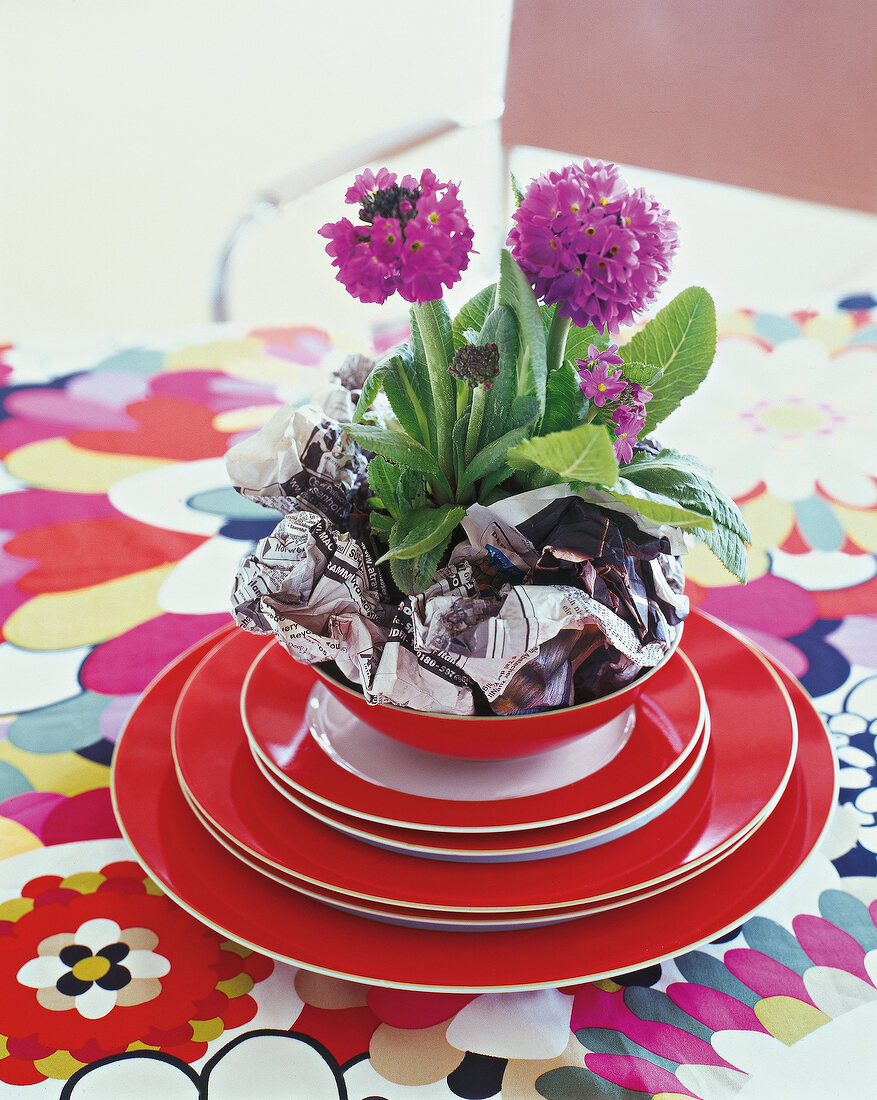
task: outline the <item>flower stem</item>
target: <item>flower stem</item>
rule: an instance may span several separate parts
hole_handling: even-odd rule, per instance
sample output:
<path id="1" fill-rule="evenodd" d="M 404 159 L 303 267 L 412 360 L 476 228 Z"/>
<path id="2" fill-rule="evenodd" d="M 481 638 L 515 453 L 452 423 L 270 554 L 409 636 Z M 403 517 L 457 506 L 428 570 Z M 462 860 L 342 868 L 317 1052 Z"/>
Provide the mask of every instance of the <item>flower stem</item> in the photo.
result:
<path id="1" fill-rule="evenodd" d="M 456 420 L 461 417 L 469 406 L 469 387 L 462 383 L 456 381 L 455 385 L 456 389 Z"/>
<path id="2" fill-rule="evenodd" d="M 453 480 L 452 430 L 456 417 L 456 387 L 448 369 L 449 360 L 433 302 L 425 302 L 412 307 L 419 329 L 426 358 L 436 417 L 436 457 L 448 482 Z"/>
<path id="3" fill-rule="evenodd" d="M 470 415 L 467 431 L 465 447 L 465 460 L 467 464 L 471 462 L 477 453 L 486 402 L 487 392 L 483 385 L 478 385 L 472 392 L 472 399 Z"/>
<path id="4" fill-rule="evenodd" d="M 546 345 L 546 360 L 548 372 L 558 369 L 562 363 L 571 321 L 570 317 L 561 317 L 555 312 L 548 330 Z"/>

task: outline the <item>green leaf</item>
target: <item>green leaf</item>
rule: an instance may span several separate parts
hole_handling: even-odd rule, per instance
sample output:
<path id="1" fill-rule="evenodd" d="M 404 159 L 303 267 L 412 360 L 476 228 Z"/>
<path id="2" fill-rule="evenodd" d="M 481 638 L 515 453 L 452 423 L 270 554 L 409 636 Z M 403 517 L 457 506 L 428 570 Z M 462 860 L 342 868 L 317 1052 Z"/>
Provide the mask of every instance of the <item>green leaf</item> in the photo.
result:
<path id="1" fill-rule="evenodd" d="M 660 494 L 680 505 L 707 518 L 708 522 L 693 531 L 735 577 L 745 583 L 748 565 L 745 544 L 751 541 L 751 534 L 741 512 L 733 500 L 713 483 L 706 468 L 694 457 L 666 448 L 656 456 L 640 452 L 624 470 L 629 481 L 655 494 Z"/>
<path id="2" fill-rule="evenodd" d="M 468 407 L 457 420 L 452 431 L 452 441 L 454 460 L 455 480 L 459 490 L 461 479 L 466 465 L 465 458 L 465 447 L 468 427 L 470 420 L 471 411 Z"/>
<path id="3" fill-rule="evenodd" d="M 496 288 L 496 284 L 492 284 L 482 289 L 462 306 L 452 324 L 452 335 L 454 350 L 464 345 L 467 341 L 465 337 L 466 331 L 470 329 L 480 333 L 487 316 L 493 306 Z"/>
<path id="4" fill-rule="evenodd" d="M 464 493 L 467 488 L 497 469 L 507 465 L 507 456 L 510 448 L 523 441 L 529 432 L 529 424 L 513 429 L 481 450 L 467 466 L 464 472 L 462 480 L 459 485 L 459 493 Z"/>
<path id="5" fill-rule="evenodd" d="M 391 516 L 378 512 L 373 512 L 369 518 L 370 529 L 386 537 L 388 536 L 393 526 L 395 521 Z"/>
<path id="6" fill-rule="evenodd" d="M 428 506 L 406 513 L 394 526 L 390 538 L 390 549 L 378 560 L 377 564 L 397 558 L 404 560 L 416 558 L 433 549 L 441 543 L 446 543 L 453 531 L 465 515 L 466 509 L 459 506 L 443 505 L 438 507 Z"/>
<path id="7" fill-rule="evenodd" d="M 543 414 L 545 407 L 545 390 L 547 373 L 545 335 L 541 313 L 530 283 L 508 250 L 503 248 L 501 255 L 500 277 L 497 287 L 497 303 L 509 307 L 517 318 L 520 341 L 520 349 L 517 368 L 517 395 L 533 395 L 537 399 L 539 415 Z"/>
<path id="8" fill-rule="evenodd" d="M 440 483 L 444 481 L 444 477 L 434 456 L 421 445 L 403 433 L 365 424 L 350 424 L 342 426 L 362 447 L 385 457 L 397 464 L 425 474 L 429 479 Z"/>
<path id="9" fill-rule="evenodd" d="M 654 523 L 671 525 L 684 529 L 693 530 L 701 526 L 712 526 L 712 521 L 700 513 L 682 506 L 669 497 L 661 493 L 654 493 L 620 476 L 611 488 L 600 490 L 594 497 L 596 503 L 608 497 L 620 502 L 635 515 L 638 514 Z"/>
<path id="10" fill-rule="evenodd" d="M 539 430 L 540 434 L 549 434 L 553 432 L 571 429 L 581 423 L 587 411 L 587 403 L 583 396 L 577 374 L 569 362 L 564 362 L 559 369 L 551 372 L 548 377 L 546 391 L 546 408 Z"/>
<path id="11" fill-rule="evenodd" d="M 445 505 L 438 508 L 430 506 L 421 507 L 405 515 L 392 529 L 389 539 L 390 549 L 378 562 L 389 561 L 391 572 L 395 582 L 402 591 L 411 594 L 423 591 L 433 582 L 437 568 L 458 524 L 465 514 L 465 508 Z"/>
<path id="12" fill-rule="evenodd" d="M 534 396 L 528 395 L 527 396 L 515 397 L 511 403 L 510 409 L 505 419 L 505 427 L 509 430 L 518 427 L 535 425 L 539 415 L 538 402 Z"/>
<path id="13" fill-rule="evenodd" d="M 426 365 L 426 384 L 431 394 L 432 414 L 430 429 L 434 444 L 431 449 L 447 482 L 453 479 L 452 430 L 457 417 L 457 385 L 447 369 L 453 356 L 452 322 L 444 300 L 438 299 L 413 305 L 410 311 L 412 339 L 416 361 Z"/>
<path id="14" fill-rule="evenodd" d="M 513 472 L 510 466 L 505 463 L 482 479 L 480 487 L 479 498 L 479 503 L 486 505 L 491 503 L 491 497 L 500 484 L 510 477 Z M 500 493 L 499 496 L 508 495 Z"/>
<path id="15" fill-rule="evenodd" d="M 698 287 L 690 287 L 677 296 L 641 329 L 620 352 L 626 361 L 652 364 L 662 369 L 663 374 L 652 390 L 653 396 L 647 407 L 647 416 L 643 434 L 647 434 L 677 408 L 683 399 L 695 392 L 708 373 L 716 351 L 716 323 L 714 302 L 706 291 Z"/>
<path id="16" fill-rule="evenodd" d="M 630 382 L 634 382 L 650 391 L 662 376 L 661 368 L 646 364 L 634 362 L 625 362 L 621 368 L 624 375 Z"/>
<path id="17" fill-rule="evenodd" d="M 616 481 L 618 467 L 609 433 L 601 425 L 583 424 L 572 429 L 535 437 L 519 444 L 508 452 L 508 462 L 515 470 L 531 470 L 535 467 L 545 469 L 559 476 L 562 481 L 576 481 L 610 486 Z"/>
<path id="18" fill-rule="evenodd" d="M 524 200 L 524 194 L 514 173 L 510 171 L 510 180 L 512 189 L 516 204 L 516 207 L 520 207 Z"/>
<path id="19" fill-rule="evenodd" d="M 406 433 L 429 449 L 432 449 L 432 393 L 428 385 L 424 386 L 418 377 L 413 353 L 409 345 L 403 345 L 397 353 L 387 358 L 386 365 L 381 377 L 382 385 L 394 414 Z"/>
<path id="20" fill-rule="evenodd" d="M 424 554 L 412 559 L 393 558 L 389 562 L 391 573 L 396 584 L 402 592 L 412 595 L 422 592 L 432 584 L 439 564 L 450 540 L 450 534 L 444 542 L 440 543 Z"/>
<path id="21" fill-rule="evenodd" d="M 654 493 L 659 493 L 729 529 L 746 541 L 751 541 L 751 534 L 736 504 L 711 481 L 708 470 L 696 458 L 666 448 L 656 456 L 640 452 L 623 472 L 628 480 Z"/>
<path id="22" fill-rule="evenodd" d="M 424 348 L 421 320 L 426 310 L 434 320 L 435 326 L 442 343 L 443 353 L 446 364 L 450 363 L 455 349 L 453 341 L 452 321 L 446 304 L 442 298 L 436 300 L 422 303 L 418 306 L 412 306 L 409 312 L 409 316 L 412 333 L 412 343 L 416 357 L 418 341 L 423 352 L 422 360 L 425 364 L 427 357 Z"/>
<path id="23" fill-rule="evenodd" d="M 482 444 L 486 444 L 503 434 L 509 410 L 515 398 L 517 388 L 518 327 L 513 313 L 507 306 L 499 306 L 488 315 L 479 335 L 479 344 L 496 343 L 499 356 L 499 374 L 494 378 L 492 386 L 485 394 L 483 419 L 479 437 Z"/>
<path id="24" fill-rule="evenodd" d="M 719 561 L 736 579 L 745 585 L 748 574 L 748 558 L 745 542 L 736 533 L 721 525 L 717 525 L 711 530 L 700 528 L 694 528 L 691 532 L 705 544 Z"/>
<path id="25" fill-rule="evenodd" d="M 365 414 L 371 406 L 383 386 L 383 376 L 386 371 L 389 358 L 401 349 L 397 348 L 378 360 L 365 380 L 361 394 L 353 414 L 353 422 L 360 422 Z"/>
<path id="26" fill-rule="evenodd" d="M 379 506 L 390 513 L 394 519 L 398 519 L 400 514 L 395 504 L 395 489 L 399 478 L 400 468 L 391 464 L 381 456 L 377 455 L 368 462 L 368 477 L 369 487 L 374 495 L 369 501 L 370 505 L 376 499 L 380 501 Z"/>
<path id="27" fill-rule="evenodd" d="M 428 487 L 422 474 L 408 468 L 400 469 L 398 479 L 395 488 L 395 499 L 396 509 L 400 517 L 415 509 L 425 506 L 429 499 Z"/>

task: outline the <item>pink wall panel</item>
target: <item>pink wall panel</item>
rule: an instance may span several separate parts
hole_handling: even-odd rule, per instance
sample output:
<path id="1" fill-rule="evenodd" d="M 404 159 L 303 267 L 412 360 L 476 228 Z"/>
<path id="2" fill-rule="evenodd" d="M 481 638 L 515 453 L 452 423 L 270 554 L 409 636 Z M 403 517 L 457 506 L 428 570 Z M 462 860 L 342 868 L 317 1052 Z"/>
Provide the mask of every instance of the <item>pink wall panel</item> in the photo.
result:
<path id="1" fill-rule="evenodd" d="M 877 212 L 877 6 L 870 0 L 554 0 L 514 0 L 503 134 L 506 143 L 544 146 L 807 199 Z"/>

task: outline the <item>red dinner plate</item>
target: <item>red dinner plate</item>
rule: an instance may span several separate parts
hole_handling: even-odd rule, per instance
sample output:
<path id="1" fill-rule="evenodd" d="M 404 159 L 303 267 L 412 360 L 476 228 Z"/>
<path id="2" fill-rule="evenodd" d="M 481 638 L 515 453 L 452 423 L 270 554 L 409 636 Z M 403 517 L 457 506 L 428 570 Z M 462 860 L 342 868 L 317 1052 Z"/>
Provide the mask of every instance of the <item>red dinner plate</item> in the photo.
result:
<path id="1" fill-rule="evenodd" d="M 709 743 L 708 720 L 694 751 L 682 766 L 665 781 L 638 798 L 600 814 L 536 829 L 499 832 L 448 833 L 430 832 L 391 826 L 346 815 L 285 786 L 259 756 L 252 757 L 260 773 L 283 797 L 310 815 L 350 836 L 393 850 L 417 854 L 428 858 L 480 862 L 498 862 L 549 857 L 579 850 L 612 840 L 641 826 L 668 809 L 689 789 L 703 763 Z M 259 777 L 252 776 L 255 785 Z"/>
<path id="2" fill-rule="evenodd" d="M 501 832 L 441 833 L 399 828 L 344 815 L 284 785 L 261 758 L 250 753 L 243 730 L 231 708 L 219 718 L 202 719 L 202 696 L 213 679 L 236 681 L 240 673 L 216 669 L 213 661 L 236 660 L 242 649 L 235 644 L 233 657 L 213 651 L 209 667 L 197 672 L 185 690 L 175 718 L 173 744 L 180 784 L 199 810 L 213 825 L 256 858 L 289 870 L 289 863 L 278 862 L 272 851 L 275 836 L 298 830 L 302 811 L 349 836 L 401 852 L 442 859 L 484 862 L 545 858 L 591 847 L 631 832 L 671 807 L 692 785 L 705 758 L 709 740 L 708 721 L 688 758 L 666 780 L 634 799 L 605 812 L 538 829 Z"/>
<path id="3" fill-rule="evenodd" d="M 118 821 L 141 863 L 171 897 L 208 926 L 242 943 L 291 964 L 353 980 L 405 988 L 453 992 L 510 991 L 578 983 L 632 970 L 683 952 L 736 926 L 785 883 L 819 842 L 835 799 L 836 773 L 833 753 L 818 715 L 803 690 L 785 672 L 777 671 L 792 697 L 801 730 L 796 764 L 785 798 L 763 824 L 752 844 L 744 844 L 720 863 L 663 895 L 542 929 L 516 929 L 500 933 L 438 931 L 391 926 L 334 909 L 292 891 L 246 867 L 204 832 L 185 803 L 170 759 L 169 726 L 177 697 L 193 668 L 214 643 L 209 639 L 173 664 L 147 690 L 127 724 L 113 763 L 112 790 Z M 704 617 L 697 617 L 696 633 L 717 640 L 728 631 Z M 747 732 L 756 734 L 761 724 L 754 713 Z"/>
<path id="4" fill-rule="evenodd" d="M 681 767 L 695 749 L 705 715 L 701 689 L 686 660 L 674 658 L 649 681 L 649 686 L 636 702 L 636 726 L 621 750 L 599 770 L 578 779 L 575 742 L 533 757 L 494 762 L 457 760 L 418 751 L 362 726 L 361 739 L 386 761 L 382 783 L 312 736 L 308 721 L 308 698 L 317 678 L 310 668 L 295 664 L 275 642 L 269 643 L 251 664 L 242 695 L 243 722 L 253 748 L 278 777 L 294 790 L 337 811 L 389 825 L 439 832 L 505 831 L 551 825 L 604 812 L 647 793 Z M 445 793 L 440 797 L 428 797 L 400 789 L 412 774 L 419 779 L 428 772 Z M 517 797 L 510 793 L 531 783 L 534 772 L 540 773 L 542 790 Z M 228 643 L 239 650 L 242 665 L 253 648 L 243 639 Z M 466 785 L 480 792 L 473 797 L 458 797 Z M 197 674 L 210 682 L 213 674 L 207 665 Z"/>
<path id="5" fill-rule="evenodd" d="M 261 874 L 305 895 L 346 911 L 389 922 L 415 927 L 439 927 L 451 930 L 500 930 L 549 925 L 614 908 L 669 890 L 725 858 L 740 845 L 749 843 L 760 825 L 734 846 L 695 869 L 624 898 L 615 898 L 570 909 L 541 910 L 535 913 L 475 914 L 462 911 L 439 912 L 369 902 L 306 884 L 258 860 L 211 824 L 186 797 L 187 802 L 195 817 L 205 830 L 237 859 Z"/>
<path id="6" fill-rule="evenodd" d="M 797 731 L 789 700 L 774 672 L 756 652 L 731 638 L 732 672 L 747 685 L 746 697 L 714 687 L 715 670 L 702 678 L 710 713 L 711 739 L 704 764 L 688 791 L 665 813 L 630 833 L 602 845 L 548 859 L 496 864 L 425 860 L 409 853 L 379 849 L 336 831 L 281 798 L 270 800 L 271 789 L 241 790 L 236 776 L 251 764 L 235 704 L 246 665 L 246 648 L 233 636 L 211 651 L 183 688 L 174 718 L 174 745 L 178 774 L 199 808 L 239 845 L 281 870 L 313 885 L 371 901 L 438 910 L 529 911 L 596 901 L 630 893 L 692 869 L 742 838 L 778 800 L 792 770 Z M 757 754 L 741 750 L 740 729 L 750 706 L 757 707 L 762 735 Z"/>

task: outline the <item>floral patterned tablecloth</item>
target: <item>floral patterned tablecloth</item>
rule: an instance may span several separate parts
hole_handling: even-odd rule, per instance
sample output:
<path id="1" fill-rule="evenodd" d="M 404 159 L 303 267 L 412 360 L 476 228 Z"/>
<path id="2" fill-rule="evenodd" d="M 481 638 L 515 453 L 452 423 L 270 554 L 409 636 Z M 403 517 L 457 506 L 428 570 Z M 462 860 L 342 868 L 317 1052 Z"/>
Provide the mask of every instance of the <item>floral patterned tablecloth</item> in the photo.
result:
<path id="1" fill-rule="evenodd" d="M 175 656 L 228 619 L 227 591 L 238 557 L 273 522 L 227 487 L 220 455 L 282 400 L 310 392 L 355 341 L 314 328 L 211 331 L 144 341 L 27 343 L 1 349 L 2 417 L 0 428 L 0 624 L 0 1097 L 284 1097 L 324 1100 L 484 1098 L 770 1098 L 874 1095 L 877 1061 L 877 761 L 873 724 L 877 708 L 877 451 L 874 446 L 877 351 L 877 301 L 863 293 L 820 312 L 782 316 L 744 310 L 721 317 L 717 364 L 699 396 L 667 423 L 664 440 L 711 458 L 720 482 L 741 504 L 754 535 L 750 585 L 739 588 L 704 555 L 692 554 L 687 568 L 691 601 L 747 634 L 799 676 L 826 718 L 839 758 L 841 807 L 822 847 L 788 886 L 734 933 L 665 964 L 572 989 L 460 996 L 367 987 L 278 964 L 208 931 L 169 901 L 140 869 L 115 825 L 107 784 L 114 742 L 141 689 Z"/>

